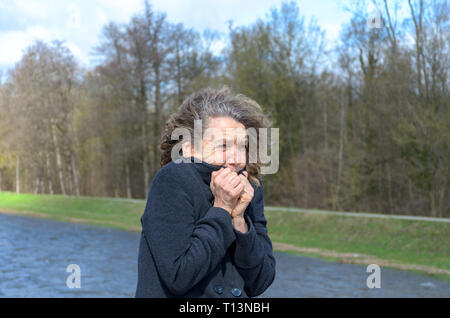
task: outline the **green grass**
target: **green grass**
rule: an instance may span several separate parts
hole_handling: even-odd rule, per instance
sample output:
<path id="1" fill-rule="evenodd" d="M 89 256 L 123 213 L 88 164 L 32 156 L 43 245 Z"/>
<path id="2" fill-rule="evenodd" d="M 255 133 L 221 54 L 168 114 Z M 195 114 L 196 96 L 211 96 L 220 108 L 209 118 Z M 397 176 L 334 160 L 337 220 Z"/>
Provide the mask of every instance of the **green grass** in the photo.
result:
<path id="1" fill-rule="evenodd" d="M 77 197 L 58 195 L 17 194 L 9 192 L 0 192 L 0 209 L 19 211 L 27 211 L 41 214 L 42 215 L 30 214 L 33 216 L 40 216 L 62 221 L 69 221 L 72 219 L 83 219 L 83 223 L 117 228 L 125 230 L 135 230 L 140 227 L 140 219 L 145 207 L 145 200 L 133 200 L 109 198 L 83 197 Z"/>
<path id="2" fill-rule="evenodd" d="M 265 211 L 268 222 L 269 235 L 274 242 L 282 242 L 296 246 L 320 248 L 345 253 L 356 253 L 365 254 L 393 262 L 429 266 L 447 270 L 450 270 L 450 224 L 437 222 L 359 217 L 305 213 L 299 213 L 272 211 Z"/>
<path id="3" fill-rule="evenodd" d="M 441 269 L 450 270 L 450 223 L 375 218 L 274 211 L 265 210 L 265 214 L 268 221 L 269 234 L 273 242 L 284 243 L 300 247 L 312 247 L 344 253 L 356 253 L 368 255 L 395 263 L 412 264 L 430 266 Z M 140 231 L 140 219 L 145 207 L 145 200 L 134 200 L 107 198 L 85 197 L 76 197 L 57 195 L 16 194 L 9 192 L 0 192 L 0 210 L 17 212 L 30 211 L 30 215 L 44 217 L 62 221 L 76 221 L 91 224 L 136 231 Z M 450 281 L 450 275 L 441 275 L 434 276 Z M 330 260 L 334 258 L 321 257 Z M 307 255 L 318 256 L 311 253 Z"/>

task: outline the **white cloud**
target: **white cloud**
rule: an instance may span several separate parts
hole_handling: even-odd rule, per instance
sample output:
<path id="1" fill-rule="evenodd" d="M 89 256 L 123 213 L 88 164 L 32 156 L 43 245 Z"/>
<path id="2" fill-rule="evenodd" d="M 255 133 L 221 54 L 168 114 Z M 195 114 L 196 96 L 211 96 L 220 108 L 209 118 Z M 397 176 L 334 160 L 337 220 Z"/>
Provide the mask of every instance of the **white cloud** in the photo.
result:
<path id="1" fill-rule="evenodd" d="M 33 45 L 34 42 L 38 40 L 49 42 L 55 39 L 61 39 L 60 33 L 58 29 L 45 28 L 45 27 L 38 25 L 29 27 L 25 30 L 16 30 L 4 32 L 0 32 L 0 43 L 5 44 L 0 52 L 0 65 L 9 65 L 11 66 L 20 60 L 24 50 L 29 46 Z"/>
<path id="2" fill-rule="evenodd" d="M 271 7 L 277 7 L 282 3 L 278 0 L 264 0 L 252 1 L 230 0 L 225 1 L 219 0 L 206 1 L 202 0 L 192 0 L 188 1 L 182 0 L 174 0 L 170 1 L 164 0 L 154 0 L 154 9 L 167 13 L 168 20 L 174 22 L 182 22 L 188 27 L 192 27 L 199 31 L 202 31 L 207 28 L 224 32 L 228 32 L 228 20 L 233 20 L 234 26 L 241 25 L 246 25 L 255 21 L 259 17 L 263 18 Z"/>
<path id="3" fill-rule="evenodd" d="M 97 19 L 98 23 L 96 24 L 104 25 L 109 22 L 108 16 L 104 10 L 102 9 L 98 9 L 97 12 Z"/>
<path id="4" fill-rule="evenodd" d="M 19 60 L 23 50 L 32 43 L 30 37 L 23 31 L 12 31 L 10 32 L 0 33 L 0 43 L 6 43 L 0 51 L 0 65 L 5 65 L 5 66 L 13 64 Z"/>
<path id="5" fill-rule="evenodd" d="M 82 66 L 88 66 L 90 62 L 90 59 L 87 52 L 79 47 L 78 45 L 73 42 L 67 40 L 66 45 L 70 50 L 74 56 L 78 61 L 78 62 L 82 64 Z"/>
<path id="6" fill-rule="evenodd" d="M 226 47 L 226 42 L 222 40 L 218 40 L 218 41 L 213 42 L 210 49 L 211 49 L 212 53 L 216 55 L 220 55 L 222 50 Z"/>
<path id="7" fill-rule="evenodd" d="M 37 26 L 33 26 L 28 28 L 24 31 L 31 39 L 40 40 L 47 42 L 54 40 L 52 39 L 60 38 L 60 31 L 56 29 L 46 28 L 42 26 L 38 25 Z"/>
<path id="8" fill-rule="evenodd" d="M 142 0 L 129 0 L 125 1 L 121 0 L 94 0 L 102 10 L 103 13 L 108 16 L 108 21 L 113 20 L 117 22 L 127 22 L 133 14 L 137 12 L 141 8 L 142 4 Z"/>
<path id="9" fill-rule="evenodd" d="M 23 14 L 30 16 L 35 18 L 44 19 L 47 17 L 47 13 L 49 12 L 50 3 L 48 1 L 30 0 L 14 0 L 11 5 L 14 7 Z"/>

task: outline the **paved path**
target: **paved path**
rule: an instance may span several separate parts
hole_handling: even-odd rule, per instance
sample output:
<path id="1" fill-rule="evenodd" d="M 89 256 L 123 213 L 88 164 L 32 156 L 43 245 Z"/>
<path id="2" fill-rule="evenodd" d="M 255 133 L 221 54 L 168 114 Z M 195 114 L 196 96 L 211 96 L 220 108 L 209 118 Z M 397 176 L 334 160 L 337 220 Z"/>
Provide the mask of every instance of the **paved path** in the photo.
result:
<path id="1" fill-rule="evenodd" d="M 333 215 L 339 215 L 359 217 L 385 218 L 396 219 L 412 220 L 423 221 L 442 222 L 446 222 L 450 223 L 450 218 L 425 217 L 416 216 L 396 215 L 392 215 L 372 213 L 343 212 L 333 211 L 317 210 L 296 208 L 284 207 L 265 206 L 265 210 L 270 211 L 282 211 L 298 213 L 324 214 Z"/>

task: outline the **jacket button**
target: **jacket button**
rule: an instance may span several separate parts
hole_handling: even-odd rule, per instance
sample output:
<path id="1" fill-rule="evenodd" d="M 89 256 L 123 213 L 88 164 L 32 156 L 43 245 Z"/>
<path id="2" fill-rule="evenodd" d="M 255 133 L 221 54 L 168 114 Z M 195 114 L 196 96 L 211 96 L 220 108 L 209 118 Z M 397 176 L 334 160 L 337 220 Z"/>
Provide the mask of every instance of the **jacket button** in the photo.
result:
<path id="1" fill-rule="evenodd" d="M 237 288 L 233 288 L 231 291 L 232 295 L 236 297 L 239 297 L 240 296 L 242 292 L 241 289 Z"/>
<path id="2" fill-rule="evenodd" d="M 215 292 L 220 295 L 223 293 L 223 287 L 219 286 L 215 286 L 214 289 Z"/>

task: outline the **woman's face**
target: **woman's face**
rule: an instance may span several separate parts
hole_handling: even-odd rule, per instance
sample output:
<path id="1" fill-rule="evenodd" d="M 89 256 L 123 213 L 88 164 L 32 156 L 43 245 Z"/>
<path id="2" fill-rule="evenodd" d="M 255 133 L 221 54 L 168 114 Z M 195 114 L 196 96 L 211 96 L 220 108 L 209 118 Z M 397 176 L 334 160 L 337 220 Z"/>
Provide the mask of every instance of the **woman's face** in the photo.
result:
<path id="1" fill-rule="evenodd" d="M 202 155 L 196 152 L 193 144 L 187 143 L 183 145 L 183 154 L 188 153 L 184 156 L 193 156 L 213 165 L 225 166 L 230 168 L 237 172 L 245 167 L 246 163 L 246 133 L 245 126 L 241 123 L 229 117 L 215 117 L 209 119 L 208 128 L 203 132 L 202 149 Z"/>

